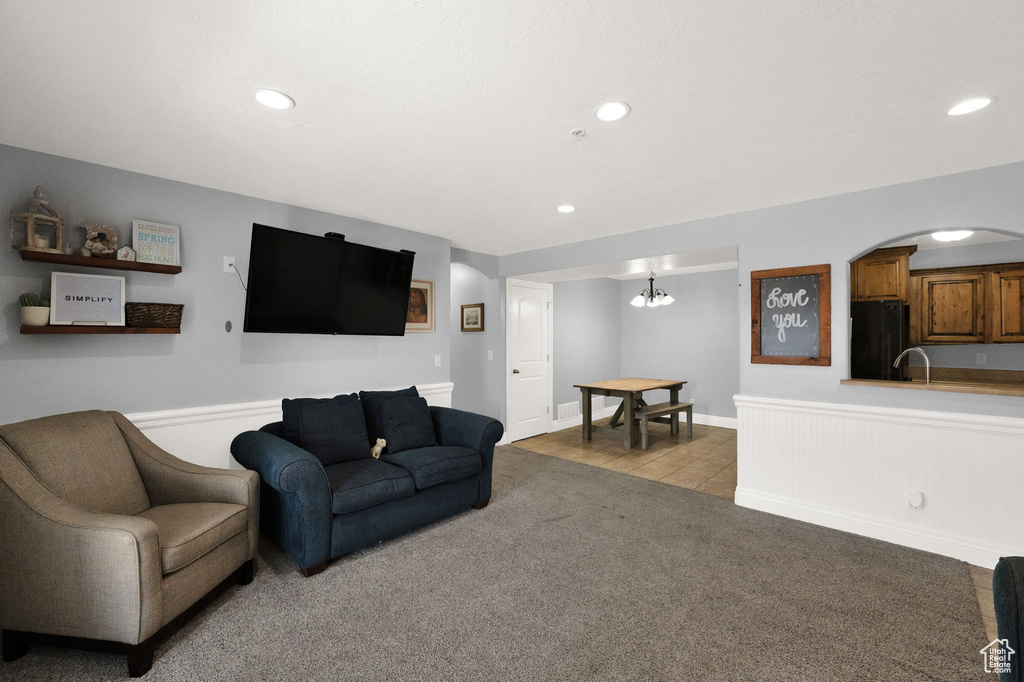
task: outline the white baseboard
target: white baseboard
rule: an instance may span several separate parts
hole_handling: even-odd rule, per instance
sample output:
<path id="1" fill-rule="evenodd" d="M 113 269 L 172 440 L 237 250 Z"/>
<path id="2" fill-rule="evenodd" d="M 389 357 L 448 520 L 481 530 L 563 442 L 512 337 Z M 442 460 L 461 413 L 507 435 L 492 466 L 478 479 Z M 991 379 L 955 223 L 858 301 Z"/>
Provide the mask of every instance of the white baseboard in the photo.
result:
<path id="1" fill-rule="evenodd" d="M 230 443 L 238 434 L 248 430 L 255 430 L 268 423 L 281 420 L 281 400 L 266 400 L 256 402 L 228 404 L 129 414 L 125 416 L 159 446 L 183 460 L 206 466 L 225 468 L 240 468 L 230 454 Z M 450 408 L 453 382 L 417 386 L 417 391 L 430 405 Z"/>
<path id="2" fill-rule="evenodd" d="M 993 568 L 1000 557 L 1020 554 L 1020 548 L 983 542 L 959 535 L 931 531 L 907 524 L 855 514 L 841 510 L 750 490 L 738 486 L 735 493 L 735 503 L 741 506 L 900 545 L 955 558 L 985 568 Z"/>
<path id="3" fill-rule="evenodd" d="M 738 428 L 738 420 L 734 417 L 723 417 L 712 415 L 693 413 L 693 423 L 735 430 Z"/>

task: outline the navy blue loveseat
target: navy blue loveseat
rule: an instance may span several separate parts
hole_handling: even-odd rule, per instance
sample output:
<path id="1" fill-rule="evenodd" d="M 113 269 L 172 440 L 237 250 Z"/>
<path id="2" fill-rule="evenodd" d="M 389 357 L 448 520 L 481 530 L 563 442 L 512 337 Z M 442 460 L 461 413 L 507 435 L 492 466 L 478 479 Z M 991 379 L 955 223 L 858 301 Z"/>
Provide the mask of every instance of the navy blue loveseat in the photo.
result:
<path id="1" fill-rule="evenodd" d="M 241 465 L 259 473 L 261 478 L 261 529 L 285 550 L 306 576 L 321 572 L 329 559 L 378 543 L 470 507 L 483 508 L 491 498 L 491 475 L 494 446 L 504 433 L 502 423 L 489 417 L 449 408 L 427 406 L 412 387 L 403 391 L 365 392 L 327 399 L 283 400 L 284 420 L 236 436 L 230 450 Z M 379 460 L 371 457 L 371 445 L 383 436 L 389 445 Z"/>

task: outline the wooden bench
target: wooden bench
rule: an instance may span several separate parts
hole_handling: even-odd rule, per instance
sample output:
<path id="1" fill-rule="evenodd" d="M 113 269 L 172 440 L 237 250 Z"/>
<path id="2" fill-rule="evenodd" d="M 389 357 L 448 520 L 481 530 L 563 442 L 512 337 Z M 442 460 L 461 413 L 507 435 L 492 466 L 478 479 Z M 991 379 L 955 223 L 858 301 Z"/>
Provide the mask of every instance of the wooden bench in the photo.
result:
<path id="1" fill-rule="evenodd" d="M 648 446 L 648 422 L 652 421 L 660 423 L 667 423 L 671 425 L 671 433 L 676 435 L 679 431 L 679 413 L 685 411 L 687 424 L 687 437 L 692 439 L 692 403 L 678 403 L 667 402 L 643 406 L 636 410 L 634 416 L 640 421 L 641 441 L 641 446 L 645 451 Z"/>

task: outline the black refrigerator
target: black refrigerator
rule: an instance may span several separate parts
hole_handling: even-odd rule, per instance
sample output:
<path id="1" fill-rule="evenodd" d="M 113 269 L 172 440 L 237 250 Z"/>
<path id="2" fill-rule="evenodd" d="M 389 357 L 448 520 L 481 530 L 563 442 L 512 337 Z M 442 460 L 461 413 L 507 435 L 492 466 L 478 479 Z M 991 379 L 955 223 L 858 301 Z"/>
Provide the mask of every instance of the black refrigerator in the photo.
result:
<path id="1" fill-rule="evenodd" d="M 894 368 L 893 363 L 899 354 L 908 347 L 909 339 L 909 308 L 901 299 L 851 302 L 851 378 L 897 381 L 907 380 L 906 367 L 909 359 L 904 359 L 899 368 Z"/>

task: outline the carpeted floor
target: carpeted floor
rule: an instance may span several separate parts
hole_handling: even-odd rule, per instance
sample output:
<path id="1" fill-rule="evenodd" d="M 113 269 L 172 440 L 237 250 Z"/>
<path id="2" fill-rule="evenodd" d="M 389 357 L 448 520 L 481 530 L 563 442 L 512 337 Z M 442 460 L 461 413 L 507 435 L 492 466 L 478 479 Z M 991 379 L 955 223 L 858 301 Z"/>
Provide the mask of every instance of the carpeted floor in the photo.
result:
<path id="1" fill-rule="evenodd" d="M 778 680 L 901 681 L 985 679 L 978 650 L 987 642 L 967 565 L 953 560 L 737 507 L 726 499 L 504 446 L 496 452 L 493 502 L 483 511 L 470 511 L 367 551 L 331 562 L 326 573 L 302 579 L 273 546 L 263 546 L 255 583 L 231 589 L 160 648 L 148 681 L 211 680 L 495 681 L 668 680 L 772 682 Z M 38 647 L 16 663 L 0 664 L 0 678 L 23 680 L 126 680 L 124 657 Z"/>

